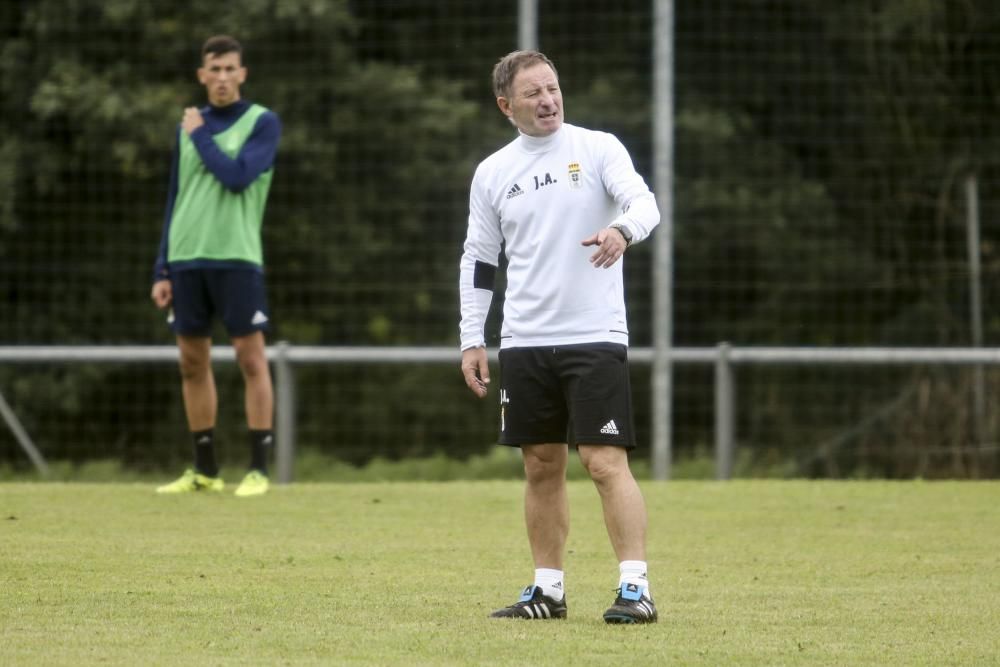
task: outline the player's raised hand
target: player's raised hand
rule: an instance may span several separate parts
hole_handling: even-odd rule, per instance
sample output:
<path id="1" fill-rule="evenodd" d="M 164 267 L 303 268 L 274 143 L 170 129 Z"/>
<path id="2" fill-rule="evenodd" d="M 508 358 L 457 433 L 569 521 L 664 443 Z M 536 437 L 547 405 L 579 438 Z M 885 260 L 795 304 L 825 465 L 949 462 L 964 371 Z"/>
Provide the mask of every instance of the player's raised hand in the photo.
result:
<path id="1" fill-rule="evenodd" d="M 187 107 L 184 111 L 181 124 L 183 130 L 189 135 L 204 124 L 203 118 L 197 107 Z"/>
<path id="2" fill-rule="evenodd" d="M 463 350 L 461 368 L 467 386 L 478 398 L 485 398 L 488 392 L 488 386 L 490 382 L 487 352 L 484 347 L 477 347 Z"/>
<path id="3" fill-rule="evenodd" d="M 605 227 L 592 236 L 585 239 L 580 243 L 584 246 L 598 246 L 597 251 L 588 259 L 596 268 L 610 268 L 624 254 L 627 244 L 623 235 L 617 229 Z"/>

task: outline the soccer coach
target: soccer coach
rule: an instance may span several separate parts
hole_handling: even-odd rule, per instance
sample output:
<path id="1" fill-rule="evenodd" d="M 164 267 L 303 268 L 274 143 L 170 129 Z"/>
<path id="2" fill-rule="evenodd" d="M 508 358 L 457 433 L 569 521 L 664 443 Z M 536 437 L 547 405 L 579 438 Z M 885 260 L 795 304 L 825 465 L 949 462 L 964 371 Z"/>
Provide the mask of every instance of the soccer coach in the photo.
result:
<path id="1" fill-rule="evenodd" d="M 628 463 L 628 451 L 635 446 L 627 356 L 628 335 L 621 260 L 629 245 L 645 240 L 660 220 L 654 196 L 635 169 L 625 148 L 615 136 L 563 123 L 563 103 L 556 67 L 543 53 L 528 50 L 511 52 L 493 67 L 493 89 L 499 109 L 519 131 L 518 137 L 479 164 L 471 184 L 468 229 L 460 269 L 462 371 L 468 388 L 480 398 L 486 397 L 490 380 L 484 333 L 501 246 L 505 244 L 508 268 L 500 347 L 500 444 L 521 447 L 526 478 L 525 513 L 527 533 L 535 568 L 535 578 L 516 603 L 493 612 L 493 617 L 536 619 L 565 618 L 567 613 L 563 559 L 569 524 L 566 478 L 569 445 L 574 445 L 600 496 L 609 537 L 619 562 L 618 597 L 604 615 L 606 623 L 649 623 L 658 619 L 646 576 L 646 506 Z"/>

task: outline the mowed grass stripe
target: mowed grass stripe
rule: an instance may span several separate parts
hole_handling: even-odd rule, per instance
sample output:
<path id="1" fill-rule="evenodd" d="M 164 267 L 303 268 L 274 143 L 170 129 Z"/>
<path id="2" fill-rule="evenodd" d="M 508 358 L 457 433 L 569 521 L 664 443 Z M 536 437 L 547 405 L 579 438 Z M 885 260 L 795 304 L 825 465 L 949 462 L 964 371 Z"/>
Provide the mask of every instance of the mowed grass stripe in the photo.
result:
<path id="1" fill-rule="evenodd" d="M 0 484 L 0 664 L 88 664 L 202 662 L 213 664 L 495 665 L 583 665 L 638 660 L 644 664 L 908 664 L 1000 664 L 1000 483 L 739 481 L 643 483 L 650 514 L 650 575 L 662 622 L 649 627 L 608 627 L 600 615 L 613 599 L 618 567 L 607 541 L 597 494 L 589 482 L 571 482 L 571 529 L 566 560 L 569 620 L 543 623 L 489 620 L 491 609 L 512 602 L 533 573 L 523 528 L 521 482 L 302 484 L 276 488 L 264 498 L 238 499 L 231 495 L 159 497 L 145 484 Z"/>

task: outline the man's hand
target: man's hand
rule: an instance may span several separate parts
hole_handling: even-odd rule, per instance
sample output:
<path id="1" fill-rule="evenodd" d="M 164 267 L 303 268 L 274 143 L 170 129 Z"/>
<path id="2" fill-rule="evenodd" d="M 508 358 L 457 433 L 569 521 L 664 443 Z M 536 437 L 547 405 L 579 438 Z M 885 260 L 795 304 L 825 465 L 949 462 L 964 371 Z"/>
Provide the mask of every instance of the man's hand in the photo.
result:
<path id="1" fill-rule="evenodd" d="M 605 227 L 596 234 L 582 241 L 582 246 L 598 246 L 598 250 L 591 256 L 589 261 L 597 268 L 609 268 L 623 255 L 627 246 L 627 242 L 622 234 L 618 229 Z"/>
<path id="2" fill-rule="evenodd" d="M 490 381 L 487 353 L 485 347 L 477 347 L 463 350 L 461 368 L 467 387 L 479 398 L 486 398 Z"/>
<path id="3" fill-rule="evenodd" d="M 197 107 L 187 107 L 185 109 L 181 124 L 183 130 L 189 135 L 190 135 L 198 128 L 205 124 L 203 118 Z"/>
<path id="4" fill-rule="evenodd" d="M 158 309 L 163 309 L 170 305 L 172 298 L 172 289 L 170 280 L 158 280 L 153 285 L 151 293 L 151 297 Z"/>

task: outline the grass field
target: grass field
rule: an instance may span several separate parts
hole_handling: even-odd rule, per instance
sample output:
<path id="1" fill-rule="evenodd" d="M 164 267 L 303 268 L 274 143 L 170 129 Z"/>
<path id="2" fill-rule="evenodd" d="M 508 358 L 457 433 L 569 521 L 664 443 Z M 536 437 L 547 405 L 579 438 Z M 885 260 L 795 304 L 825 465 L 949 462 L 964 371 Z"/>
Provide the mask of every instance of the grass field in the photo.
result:
<path id="1" fill-rule="evenodd" d="M 300 484 L 277 488 L 265 498 L 237 499 L 231 495 L 158 497 L 147 484 L 0 483 L 0 665 L 169 664 L 491 665 L 876 665 L 1000 665 L 1000 487 L 997 483 L 763 481 L 642 483 L 650 512 L 650 577 L 662 620 L 654 626 L 605 626 L 600 615 L 612 600 L 618 568 L 606 540 L 597 496 L 589 482 L 571 482 L 572 523 L 566 567 L 570 619 L 561 623 L 488 620 L 490 610 L 513 601 L 532 573 L 522 525 L 520 482 Z"/>

